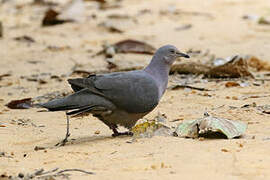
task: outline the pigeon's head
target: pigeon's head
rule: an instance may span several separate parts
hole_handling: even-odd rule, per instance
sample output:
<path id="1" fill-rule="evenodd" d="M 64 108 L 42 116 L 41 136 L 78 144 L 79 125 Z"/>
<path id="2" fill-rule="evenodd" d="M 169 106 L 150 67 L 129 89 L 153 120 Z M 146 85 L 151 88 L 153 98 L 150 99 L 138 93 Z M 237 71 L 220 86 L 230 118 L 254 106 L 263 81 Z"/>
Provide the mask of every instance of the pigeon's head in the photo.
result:
<path id="1" fill-rule="evenodd" d="M 157 57 L 161 57 L 163 58 L 159 60 L 161 60 L 165 62 L 165 63 L 169 65 L 173 64 L 173 63 L 178 57 L 182 57 L 189 58 L 189 56 L 188 55 L 181 52 L 174 46 L 170 45 L 166 45 L 161 47 L 156 51 L 155 56 Z"/>

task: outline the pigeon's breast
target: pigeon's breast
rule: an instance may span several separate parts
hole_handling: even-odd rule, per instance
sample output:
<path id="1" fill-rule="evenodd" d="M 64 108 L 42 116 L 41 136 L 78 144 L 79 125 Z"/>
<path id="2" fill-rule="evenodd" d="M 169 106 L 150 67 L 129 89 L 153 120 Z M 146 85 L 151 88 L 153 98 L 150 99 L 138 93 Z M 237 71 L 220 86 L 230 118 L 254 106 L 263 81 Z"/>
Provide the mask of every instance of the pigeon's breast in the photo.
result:
<path id="1" fill-rule="evenodd" d="M 103 80 L 96 83 L 96 86 L 105 96 L 107 98 L 118 107 L 130 113 L 143 113 L 148 112 L 154 109 L 157 105 L 159 101 L 159 90 L 158 86 L 153 78 L 149 75 L 142 71 L 134 71 L 132 72 L 125 73 L 110 77 L 111 78 L 106 78 L 106 83 L 103 78 Z"/>
<path id="2" fill-rule="evenodd" d="M 158 104 L 159 102 L 159 89 L 155 82 L 155 81 L 152 80 L 147 78 L 139 78 L 137 79 L 133 79 L 133 80 L 130 86 L 124 91 L 118 92 L 123 94 L 122 95 L 122 96 L 120 94 L 116 93 L 114 97 L 115 97 L 113 101 L 116 105 L 121 107 L 128 112 L 133 113 L 143 113 L 152 111 Z M 123 99 L 118 99 L 120 98 L 118 97 L 123 97 Z"/>

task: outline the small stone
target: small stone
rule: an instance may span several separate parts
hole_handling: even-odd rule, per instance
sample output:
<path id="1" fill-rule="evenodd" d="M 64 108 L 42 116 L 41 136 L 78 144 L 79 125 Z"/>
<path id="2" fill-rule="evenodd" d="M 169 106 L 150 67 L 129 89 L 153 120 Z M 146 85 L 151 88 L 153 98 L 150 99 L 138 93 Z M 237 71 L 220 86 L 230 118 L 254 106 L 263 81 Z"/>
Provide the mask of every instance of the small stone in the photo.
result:
<path id="1" fill-rule="evenodd" d="M 100 132 L 101 131 L 97 130 L 93 133 L 96 134 L 100 134 Z"/>

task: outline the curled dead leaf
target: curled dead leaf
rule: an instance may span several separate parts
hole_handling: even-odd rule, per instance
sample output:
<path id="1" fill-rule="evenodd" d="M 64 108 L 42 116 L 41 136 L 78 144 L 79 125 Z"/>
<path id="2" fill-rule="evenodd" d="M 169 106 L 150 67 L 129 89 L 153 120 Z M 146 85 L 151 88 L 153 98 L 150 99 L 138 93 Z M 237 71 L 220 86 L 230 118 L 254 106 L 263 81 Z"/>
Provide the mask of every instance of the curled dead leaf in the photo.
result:
<path id="1" fill-rule="evenodd" d="M 208 75 L 209 77 L 218 78 L 233 78 L 246 77 L 250 77 L 254 78 L 254 76 L 249 72 L 248 67 L 247 61 L 242 57 L 236 56 L 234 56 L 231 60 L 223 65 L 218 66 L 210 69 L 209 73 L 208 71 Z"/>
<path id="2" fill-rule="evenodd" d="M 45 13 L 45 15 L 42 21 L 42 26 L 51 26 L 61 24 L 68 22 L 73 22 L 70 20 L 66 20 L 58 19 L 58 16 L 60 13 L 52 9 L 48 9 Z"/>
<path id="3" fill-rule="evenodd" d="M 108 48 L 109 50 L 114 49 L 112 50 L 116 53 L 128 53 L 145 54 L 150 54 L 150 55 L 154 54 L 154 53 L 156 49 L 151 45 L 144 42 L 135 40 L 128 39 L 126 40 L 120 41 L 112 45 L 104 45 L 103 47 L 104 49 L 96 54 L 97 55 L 103 54 L 107 55 Z"/>
<path id="4" fill-rule="evenodd" d="M 154 54 L 154 53 L 156 49 L 151 45 L 141 41 L 134 40 L 128 39 L 129 40 L 125 40 L 115 43 L 113 46 L 115 47 L 116 53 L 130 53 L 147 54 Z"/>
<path id="5" fill-rule="evenodd" d="M 6 105 L 8 108 L 13 109 L 28 109 L 32 107 L 33 106 L 32 102 L 32 98 L 24 98 L 26 99 L 17 100 L 13 100 L 11 101 L 7 104 Z"/>
<path id="6" fill-rule="evenodd" d="M 245 132 L 247 128 L 246 124 L 240 121 L 235 121 L 223 118 L 220 118 L 211 116 L 207 113 L 205 113 L 204 117 L 199 119 L 193 120 L 184 121 L 180 124 L 177 127 L 175 131 L 175 135 L 181 137 L 185 137 L 196 138 L 200 137 L 217 138 L 226 138 L 231 139 L 236 137 L 240 137 Z"/>

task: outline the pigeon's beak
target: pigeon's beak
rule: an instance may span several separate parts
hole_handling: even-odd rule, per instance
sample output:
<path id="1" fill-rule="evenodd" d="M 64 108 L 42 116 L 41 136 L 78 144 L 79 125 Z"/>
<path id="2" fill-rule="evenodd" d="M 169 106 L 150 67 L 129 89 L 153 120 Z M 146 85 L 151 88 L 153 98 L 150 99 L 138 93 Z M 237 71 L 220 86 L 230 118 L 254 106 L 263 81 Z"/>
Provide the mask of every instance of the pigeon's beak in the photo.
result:
<path id="1" fill-rule="evenodd" d="M 176 54 L 179 58 L 180 57 L 190 58 L 190 56 L 186 54 L 180 52 L 176 52 Z"/>

